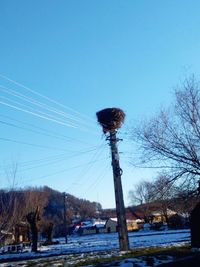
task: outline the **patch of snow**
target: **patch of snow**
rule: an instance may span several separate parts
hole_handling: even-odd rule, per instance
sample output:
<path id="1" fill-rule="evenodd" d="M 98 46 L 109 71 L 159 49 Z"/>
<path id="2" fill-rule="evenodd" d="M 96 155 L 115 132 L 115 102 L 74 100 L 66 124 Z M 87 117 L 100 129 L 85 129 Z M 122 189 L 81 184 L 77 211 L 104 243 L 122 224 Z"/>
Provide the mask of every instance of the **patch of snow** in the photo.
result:
<path id="1" fill-rule="evenodd" d="M 139 267 L 148 267 L 152 266 L 155 267 L 160 265 L 161 264 L 172 262 L 175 259 L 171 256 L 167 256 L 165 255 L 163 256 L 158 256 L 146 257 L 144 256 L 136 258 L 130 258 L 123 260 L 119 262 L 120 265 L 118 266 L 123 267 L 133 267 L 135 263 Z"/>
<path id="2" fill-rule="evenodd" d="M 64 255 L 66 255 L 62 257 L 66 257 L 73 258 L 76 254 L 78 258 L 84 260 L 86 253 L 90 253 L 91 257 L 99 253 L 100 253 L 100 257 L 107 257 L 112 256 L 115 254 L 120 255 L 118 249 L 119 251 L 118 234 L 116 233 L 109 233 L 105 234 L 97 234 L 82 236 L 72 236 L 68 238 L 68 243 L 66 244 L 64 243 L 64 239 L 59 239 L 60 243 L 59 245 L 43 246 L 39 247 L 39 253 L 34 253 L 30 251 L 30 248 L 27 248 L 26 251 L 19 253 L 4 254 L 0 254 L 0 260 L 5 260 L 9 261 L 10 259 L 14 258 L 18 259 L 28 257 L 32 258 L 39 257 L 46 257 Z M 190 230 L 173 230 L 169 231 L 153 231 L 147 232 L 143 231 L 139 232 L 129 232 L 129 238 L 130 248 L 137 248 L 160 247 L 181 246 L 188 243 L 190 240 Z M 128 262 L 123 262 L 124 266 L 128 267 Z M 9 264 L 11 265 L 6 266 L 18 266 Z M 1 265 L 2 267 L 7 265 Z M 158 258 L 156 261 L 158 262 Z"/>

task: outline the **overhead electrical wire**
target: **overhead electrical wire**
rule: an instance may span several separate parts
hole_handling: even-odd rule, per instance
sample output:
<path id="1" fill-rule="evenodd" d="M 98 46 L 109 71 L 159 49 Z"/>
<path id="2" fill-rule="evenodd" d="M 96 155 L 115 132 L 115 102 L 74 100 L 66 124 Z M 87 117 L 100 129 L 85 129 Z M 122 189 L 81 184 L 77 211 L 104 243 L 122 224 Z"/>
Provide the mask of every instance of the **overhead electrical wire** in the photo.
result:
<path id="1" fill-rule="evenodd" d="M 2 137 L 0 137 L 0 139 L 1 141 L 10 142 L 21 144 L 26 145 L 37 147 L 42 148 L 55 150 L 66 151 L 72 153 L 70 152 L 75 152 L 77 151 L 66 150 L 68 149 L 63 149 L 55 147 L 45 146 L 46 145 L 41 145 L 30 143 L 25 142 L 21 141 L 20 141 L 13 139 Z"/>
<path id="2" fill-rule="evenodd" d="M 57 160 L 59 158 L 63 158 L 64 155 L 65 157 L 69 154 L 66 152 L 65 153 L 59 154 L 52 156 L 41 158 L 35 160 L 25 161 L 21 162 L 21 161 L 17 163 L 19 167 L 18 169 L 20 169 L 20 170 L 27 167 L 34 166 L 38 166 L 36 165 L 42 162 L 48 162 L 52 160 Z M 10 168 L 10 164 L 5 165 L 4 163 L 4 166 L 1 166 L 0 171 L 1 174 L 4 173 L 6 172 L 2 170 L 5 169 L 5 170 Z"/>
<path id="3" fill-rule="evenodd" d="M 65 157 L 65 158 L 63 157 L 62 159 L 58 159 L 47 163 L 44 163 L 30 167 L 22 169 L 19 168 L 19 172 L 25 172 L 33 169 L 37 169 L 42 167 L 55 165 L 55 164 L 64 162 L 65 161 L 69 161 L 69 159 Z M 104 160 L 104 158 L 100 159 L 99 159 L 96 161 Z M 70 155 L 70 159 L 73 157 L 75 156 L 72 156 L 71 157 Z M 81 155 L 76 155 L 76 156 L 80 156 Z"/>
<path id="4" fill-rule="evenodd" d="M 84 114 L 83 114 L 76 110 L 66 105 L 62 104 L 57 101 L 52 99 L 53 98 L 48 97 L 43 94 L 39 93 L 36 91 L 27 86 L 23 85 L 23 84 L 16 81 L 4 75 L 0 74 L 0 76 L 1 78 L 10 82 L 30 92 L 33 94 L 37 95 L 63 108 L 71 111 L 78 115 L 88 119 L 94 122 L 97 122 L 93 119 L 92 119 L 88 116 Z"/>
<path id="5" fill-rule="evenodd" d="M 0 90 L 6 93 L 21 99 L 25 101 L 26 102 L 31 103 L 33 105 L 39 106 L 41 108 L 45 109 L 49 111 L 53 111 L 55 113 L 60 115 L 60 113 L 58 112 L 56 112 L 52 109 L 44 106 L 46 106 L 46 105 L 29 97 L 23 95 L 17 92 L 15 93 L 12 92 L 16 92 L 14 90 L 10 89 L 0 86 Z M 8 99 L 7 97 L 7 100 L 13 101 L 12 99 Z M 22 105 L 24 104 L 19 103 Z M 20 102 L 15 102 L 18 103 Z M 44 114 L 46 114 L 45 112 Z M 52 114 L 51 116 L 53 116 Z"/>
<path id="6" fill-rule="evenodd" d="M 33 160 L 20 162 L 20 165 L 25 166 L 29 166 L 35 163 L 38 164 L 36 163 L 40 162 L 38 163 L 46 161 L 55 160 L 59 158 L 64 157 L 66 158 L 67 154 L 70 158 L 72 157 L 81 155 L 89 153 L 95 151 L 95 150 L 99 149 L 100 146 L 95 146 L 97 147 L 91 147 L 91 149 L 87 150 L 74 151 L 73 153 L 69 152 L 51 156 L 43 158 L 41 158 Z"/>
<path id="7" fill-rule="evenodd" d="M 18 172 L 24 172 L 33 169 L 35 169 L 46 166 L 51 166 L 57 163 L 64 162 L 62 161 L 67 161 L 69 162 L 72 158 L 81 156 L 82 155 L 87 154 L 99 149 L 98 145 L 97 147 L 94 148 L 89 150 L 82 150 L 74 152 L 69 154 L 69 151 L 68 153 L 64 153 L 54 156 L 43 158 L 38 159 L 36 160 L 21 162 L 19 163 Z M 0 172 L 2 174 L 5 172 L 1 171 Z M 6 166 L 5 168 L 7 168 Z"/>
<path id="8" fill-rule="evenodd" d="M 0 120 L 0 124 L 3 124 L 7 126 L 12 127 L 26 131 L 42 135 L 48 137 L 52 137 L 57 139 L 62 140 L 66 142 L 72 142 L 72 140 L 74 141 L 73 139 L 69 139 L 68 137 L 68 139 L 61 137 L 53 135 L 48 133 L 48 130 L 45 134 L 45 132 L 38 131 L 33 129 L 30 129 L 25 127 L 19 126 L 15 124 L 7 122 Z M 81 141 L 80 141 L 78 142 L 85 143 Z M 77 140 L 76 141 L 77 143 Z"/>
<path id="9" fill-rule="evenodd" d="M 40 127 L 33 124 L 29 123 L 16 119 L 15 119 L 11 117 L 6 115 L 0 114 L 0 117 L 2 117 L 9 120 L 20 123 L 20 124 L 25 125 L 34 129 L 37 129 L 38 133 L 41 131 L 41 134 L 46 134 L 48 131 L 48 136 L 50 136 L 61 139 L 72 142 L 77 142 L 82 143 L 82 144 L 91 146 L 91 144 L 85 141 L 72 137 L 67 136 L 51 130 Z M 27 130 L 30 128 L 21 127 L 25 130 L 26 128 Z M 22 126 L 17 126 L 20 127 Z"/>
<path id="10" fill-rule="evenodd" d="M 23 130 L 38 134 L 40 134 L 47 137 L 48 135 L 48 137 L 52 137 L 52 136 L 51 134 L 46 133 L 37 131 L 37 130 L 30 129 L 23 127 L 21 127 L 15 124 L 11 123 L 10 123 L 3 121 L 0 120 L 0 124 L 4 124 L 4 125 L 12 127 Z M 66 143 L 66 140 L 62 138 L 56 137 L 58 136 L 54 136 L 53 137 L 57 139 L 64 140 Z M 69 139 L 68 142 L 71 142 Z"/>
<path id="11" fill-rule="evenodd" d="M 81 164 L 67 168 L 56 172 L 50 173 L 52 174 L 43 175 L 34 179 L 30 179 L 26 180 L 27 179 L 23 180 L 20 180 L 23 182 L 27 182 L 31 181 L 38 180 L 46 178 L 57 175 L 58 174 L 64 173 L 72 170 L 75 169 L 79 168 L 83 166 L 92 164 L 95 162 L 86 162 L 88 163 Z"/>
<path id="12" fill-rule="evenodd" d="M 102 146 L 98 149 L 100 150 L 95 151 L 94 156 L 93 154 L 90 160 L 90 162 L 95 162 L 95 160 L 96 160 L 100 157 L 103 152 L 106 145 L 105 146 L 104 142 L 102 142 Z M 89 171 L 92 167 L 92 165 L 90 165 L 89 168 L 82 170 L 81 171 L 80 176 L 83 178 Z"/>
<path id="13" fill-rule="evenodd" d="M 0 137 L 0 141 L 10 142 L 19 144 L 31 146 L 45 149 L 58 150 L 62 151 L 66 151 L 70 152 L 70 151 L 66 149 L 56 148 L 58 147 L 53 147 L 42 145 L 35 144 L 31 143 L 27 143 L 27 142 L 20 141 L 13 139 L 8 138 Z"/>
<path id="14" fill-rule="evenodd" d="M 87 120 L 86 122 L 81 120 L 79 119 L 81 118 L 77 118 L 66 113 L 57 109 L 46 104 L 36 100 L 31 97 L 28 97 L 25 95 L 16 91 L 16 90 L 11 89 L 4 86 L 0 85 L 0 90 L 8 94 L 23 100 L 27 102 L 33 104 L 31 105 L 36 105 L 36 106 L 59 115 L 69 121 L 69 123 L 77 123 L 82 124 L 86 127 L 92 127 L 88 124 Z"/>
<path id="15" fill-rule="evenodd" d="M 10 102 L 15 104 L 15 105 L 11 104 L 7 103 L 9 102 L 4 102 L 4 104 L 1 100 L 0 103 L 12 107 L 16 109 L 32 115 L 34 115 L 38 117 L 52 121 L 57 123 L 60 124 L 67 126 L 67 127 L 76 128 L 76 126 L 70 123 L 65 122 L 64 120 L 56 117 L 57 116 L 51 115 L 50 114 L 40 111 L 39 111 L 36 109 L 31 108 L 31 107 L 24 104 L 8 98 L 4 96 L 0 96 L 0 98 L 2 98 L 4 100 L 10 101 Z M 21 107 L 23 108 L 19 107 L 20 106 L 23 106 Z M 18 106 L 16 106 L 16 105 L 20 105 Z"/>
<path id="16" fill-rule="evenodd" d="M 93 129 L 95 120 L 91 119 L 90 117 L 79 112 L 67 106 L 62 104 L 57 101 L 42 94 L 28 87 L 1 74 L 0 75 L 1 78 L 10 82 L 11 83 L 24 89 L 28 92 L 34 94 L 34 95 L 44 99 L 54 105 L 50 105 L 46 103 L 34 98 L 19 92 L 18 91 L 4 86 L 0 86 L 0 91 L 4 93 L 0 97 L 0 104 L 19 111 L 26 113 L 35 117 L 49 121 L 68 127 L 97 134 L 95 133 L 97 132 Z M 57 134 L 56 132 L 50 132 L 40 127 L 35 126 L 29 123 L 21 122 L 17 120 L 10 118 L 15 121 L 12 123 L 4 120 L 0 120 L 0 124 L 39 134 L 50 137 L 54 137 L 59 139 L 62 137 L 71 143 L 71 141 L 75 142 L 78 141 L 84 143 L 84 141 L 79 140 L 72 137 L 68 137 L 64 135 Z M 95 152 L 88 164 L 82 164 L 75 166 L 46 175 L 40 176 L 38 179 L 44 178 L 68 171 L 72 169 L 76 169 L 82 166 L 90 166 L 85 169 L 81 170 L 79 182 L 84 178 L 94 165 L 97 162 L 104 159 L 99 159 L 103 151 L 103 147 L 101 145 L 100 149 L 97 148 L 92 151 L 96 151 Z M 39 159 L 34 165 L 33 161 L 29 164 L 22 166 L 21 170 L 25 171 L 50 165 L 59 163 L 62 161 L 66 160 L 66 156 L 62 154 L 56 158 L 52 159 L 48 159 L 45 161 L 39 162 Z M 69 153 L 76 153 L 76 151 L 72 151 L 65 149 L 26 142 L 9 138 L 4 137 L 0 137 L 0 141 L 5 142 L 9 142 L 36 147 L 38 148 L 65 151 Z M 57 108 L 58 106 L 63 109 L 64 109 L 73 113 L 71 114 L 62 110 Z M 17 122 L 25 125 L 29 127 L 25 127 L 16 123 Z M 91 151 L 86 151 L 82 153 L 88 154 Z M 80 151 L 77 154 L 78 157 L 81 153 Z M 9 97 L 5 97 L 5 94 L 9 95 Z M 76 156 L 71 154 L 70 157 Z M 35 179 L 31 179 L 32 182 Z M 15 100 L 17 97 L 18 101 Z"/>
<path id="17" fill-rule="evenodd" d="M 78 129 L 82 131 L 88 132 L 96 135 L 97 132 L 81 127 L 77 123 L 77 125 L 67 122 L 62 118 L 59 118 L 53 115 L 40 111 L 34 109 L 26 105 L 16 101 L 8 98 L 4 96 L 0 96 L 3 100 L 6 100 L 14 103 L 15 105 L 9 103 L 4 101 L 0 100 L 0 104 L 7 106 L 20 111 L 30 114 L 34 116 L 54 122 L 58 124 L 72 128 L 74 128 Z M 20 106 L 16 106 L 16 104 L 18 105 Z M 23 107 L 18 107 L 21 106 Z"/>
<path id="18" fill-rule="evenodd" d="M 96 151 L 94 155 L 93 154 L 89 162 L 92 162 L 92 164 L 88 167 L 81 170 L 80 173 L 75 175 L 77 177 L 74 177 L 75 180 L 79 179 L 78 184 L 80 186 L 81 186 L 80 182 L 85 178 L 86 174 L 88 174 L 91 169 L 94 165 L 95 161 L 98 161 L 98 159 L 102 154 L 103 150 L 103 146 L 102 148 L 98 150 L 100 151 Z M 66 190 L 70 190 L 73 185 L 74 184 L 76 183 L 72 182 L 67 188 Z M 104 146 L 105 148 L 105 145 Z M 87 181 L 88 183 L 88 180 Z"/>
<path id="19" fill-rule="evenodd" d="M 45 116 L 38 114 L 35 112 L 30 111 L 16 106 L 0 100 L 0 104 L 7 106 L 20 111 L 31 114 L 31 115 L 41 118 L 54 122 L 56 122 L 56 123 L 70 127 L 72 127 L 72 126 L 62 122 L 56 120 L 51 118 L 49 118 Z"/>
<path id="20" fill-rule="evenodd" d="M 107 166 L 103 168 L 102 172 L 100 172 L 100 173 L 92 183 L 86 190 L 85 193 L 88 193 L 93 188 L 101 181 L 102 183 L 102 180 L 105 176 L 107 172 L 111 167 L 109 163 L 109 166 L 107 163 Z"/>

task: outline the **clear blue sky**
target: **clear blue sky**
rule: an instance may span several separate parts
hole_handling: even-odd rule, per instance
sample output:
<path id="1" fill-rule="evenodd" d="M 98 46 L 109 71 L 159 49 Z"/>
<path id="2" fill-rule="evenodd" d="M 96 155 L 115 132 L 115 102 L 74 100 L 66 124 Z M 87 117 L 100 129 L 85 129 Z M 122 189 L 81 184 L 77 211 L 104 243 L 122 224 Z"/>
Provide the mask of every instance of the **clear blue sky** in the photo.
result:
<path id="1" fill-rule="evenodd" d="M 199 1 L 170 0 L 166 1 L 127 1 L 111 0 L 107 1 L 87 0 L 82 1 L 48 0 L 13 0 L 0 0 L 0 74 L 26 86 L 38 93 L 34 94 L 29 90 L 0 76 L 0 171 L 1 187 L 9 187 L 12 183 L 11 164 L 17 164 L 18 168 L 14 184 L 18 187 L 47 185 L 61 191 L 65 191 L 76 196 L 99 202 L 105 207 L 115 207 L 114 191 L 108 146 L 96 121 L 95 112 L 103 108 L 116 106 L 122 108 L 128 116 L 119 136 L 125 139 L 120 145 L 121 165 L 124 171 L 123 182 L 125 204 L 129 205 L 128 192 L 141 179 L 152 179 L 154 174 L 148 170 L 137 169 L 130 166 L 130 151 L 136 159 L 138 153 L 125 137 L 124 132 L 132 125 L 144 117 L 149 117 L 163 105 L 168 105 L 173 99 L 172 94 L 173 88 L 193 72 L 199 79 L 200 69 L 200 30 Z M 39 94 L 44 95 L 49 98 L 73 109 L 73 111 L 50 101 Z M 66 115 L 73 119 L 74 128 L 66 125 L 69 121 Z M 66 136 L 74 139 L 68 140 Z"/>

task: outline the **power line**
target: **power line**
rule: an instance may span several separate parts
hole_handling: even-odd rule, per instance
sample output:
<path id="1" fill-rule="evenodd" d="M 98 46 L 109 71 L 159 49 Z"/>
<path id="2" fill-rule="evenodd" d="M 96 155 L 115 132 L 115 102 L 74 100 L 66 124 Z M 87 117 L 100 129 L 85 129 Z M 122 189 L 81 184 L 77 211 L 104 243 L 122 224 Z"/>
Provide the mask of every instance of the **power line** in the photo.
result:
<path id="1" fill-rule="evenodd" d="M 70 155 L 69 152 L 58 155 L 44 158 L 41 158 L 36 160 L 21 162 L 19 164 L 19 168 L 18 172 L 23 172 L 34 169 L 46 166 L 51 166 L 54 164 L 62 162 L 68 160 L 69 163 L 69 160 L 75 157 L 78 157 L 82 155 L 90 153 L 98 149 L 99 149 L 98 145 L 97 147 L 89 150 L 85 150 L 77 151 L 73 153 L 70 152 Z M 0 171 L 0 173 L 2 173 L 3 175 L 3 171 Z M 96 160 L 99 161 L 100 159 Z"/>
<path id="2" fill-rule="evenodd" d="M 40 160 L 39 165 L 35 164 L 37 165 L 30 167 L 23 170 L 26 171 L 28 170 L 37 168 L 45 166 L 49 166 L 49 165 L 58 163 L 62 161 L 68 160 L 75 157 L 79 157 L 81 155 L 87 154 L 94 151 L 98 149 L 99 148 L 94 148 L 96 149 L 90 149 L 90 150 L 74 152 L 73 155 L 71 152 L 68 159 L 67 157 L 66 159 L 66 154 L 60 157 L 59 157 L 52 159 L 46 161 L 46 163 L 44 163 L 44 160 Z M 42 164 L 40 163 L 43 162 Z"/>
<path id="3" fill-rule="evenodd" d="M 64 112 L 54 108 L 48 105 L 36 100 L 31 97 L 27 97 L 26 95 L 20 93 L 15 90 L 8 88 L 4 86 L 0 86 L 0 90 L 6 93 L 21 99 L 27 102 L 49 111 L 61 116 L 68 120 L 70 124 L 71 123 L 78 122 L 79 124 L 81 123 L 87 126 L 87 127 L 89 126 L 87 121 L 85 122 L 84 120 L 83 122 L 79 119 L 81 118 L 77 118 Z"/>
<path id="4" fill-rule="evenodd" d="M 12 139 L 1 137 L 0 136 L 0 140 L 8 142 L 18 143 L 20 144 L 32 146 L 42 148 L 55 150 L 66 151 L 71 153 L 76 152 L 78 151 L 73 151 L 59 148 L 55 147 L 46 146 L 42 145 L 34 144 L 25 142 Z M 80 153 L 79 151 L 78 153 Z"/>
<path id="5" fill-rule="evenodd" d="M 38 159 L 30 161 L 26 161 L 19 163 L 24 166 L 31 165 L 32 163 L 36 163 L 39 162 L 39 164 L 42 160 L 42 162 L 56 159 L 60 158 L 65 157 L 70 153 L 70 158 L 76 156 L 77 156 L 88 153 L 92 152 L 98 149 L 99 149 L 100 146 L 94 146 L 96 147 L 91 147 L 91 149 L 87 150 L 74 151 L 73 154 L 71 151 L 67 153 L 63 153 L 61 154 L 48 157 Z"/>
<path id="6" fill-rule="evenodd" d="M 48 97 L 43 94 L 39 93 L 36 91 L 24 85 L 23 84 L 16 81 L 4 75 L 0 74 L 0 77 L 16 85 L 21 87 L 30 92 L 33 94 L 37 95 L 57 105 L 73 112 L 88 119 L 94 121 L 92 122 L 96 122 L 96 121 L 92 119 L 88 116 L 84 114 L 82 114 L 74 109 L 73 109 L 70 107 L 60 103 L 59 102 Z"/>
<path id="7" fill-rule="evenodd" d="M 0 96 L 3 99 L 10 101 L 10 102 L 18 105 L 20 106 L 13 105 L 6 102 L 0 101 L 1 104 L 6 105 L 10 107 L 26 113 L 28 113 L 37 117 L 38 117 L 61 124 L 72 128 L 76 128 L 76 126 L 72 124 L 68 123 L 67 123 L 63 120 L 56 117 L 57 116 L 47 114 L 47 113 L 36 110 L 26 105 L 16 101 L 3 96 Z M 26 107 L 25 108 L 25 109 L 20 107 L 18 106 Z"/>
<path id="8" fill-rule="evenodd" d="M 87 163 L 78 165 L 65 169 L 59 171 L 46 175 L 44 175 L 34 179 L 22 180 L 22 182 L 26 182 L 33 181 L 46 178 L 59 174 L 67 172 L 71 170 L 79 168 L 83 166 L 92 164 L 95 162 L 91 162 Z"/>
<path id="9" fill-rule="evenodd" d="M 7 106 L 20 111 L 30 114 L 34 116 L 42 118 L 50 121 L 55 122 L 57 123 L 65 126 L 74 128 L 74 126 L 72 126 L 63 122 L 50 118 L 47 117 L 39 114 L 35 112 L 30 111 L 16 106 L 2 101 L 0 101 L 0 104 Z"/>
<path id="10" fill-rule="evenodd" d="M 57 118 L 56 116 L 47 114 L 47 113 L 36 110 L 24 104 L 18 102 L 14 100 L 12 100 L 6 97 L 0 96 L 2 98 L 19 105 L 26 108 L 26 109 L 20 107 L 9 103 L 8 102 L 0 101 L 0 104 L 11 107 L 11 108 L 27 113 L 37 117 L 39 117 L 43 119 L 57 123 L 62 125 L 65 126 L 72 128 L 78 128 L 83 131 L 91 133 L 96 135 L 98 133 L 84 128 L 83 127 L 81 128 L 78 124 L 77 126 L 74 124 L 66 123 L 64 119 Z"/>
<path id="11" fill-rule="evenodd" d="M 60 140 L 64 140 L 66 143 L 66 141 L 69 142 L 73 142 L 71 141 L 73 140 L 68 138 L 68 140 L 65 138 L 64 138 L 57 136 L 47 133 L 46 133 L 39 131 L 31 129 L 24 127 L 22 127 L 12 123 L 10 123 L 0 120 L 0 123 L 10 127 L 12 127 L 23 130 L 34 133 L 42 135 L 48 137 L 52 137 Z"/>
<path id="12" fill-rule="evenodd" d="M 88 190 L 84 192 L 86 193 L 88 192 L 91 191 L 91 189 L 95 187 L 99 182 L 99 181 L 105 177 L 106 173 L 111 167 L 112 166 L 108 165 L 104 168 L 103 169 L 103 170 L 97 177 L 93 182 L 87 189 Z"/>
<path id="13" fill-rule="evenodd" d="M 23 130 L 38 134 L 40 134 L 44 136 L 53 137 L 57 139 L 63 140 L 67 141 L 65 139 L 57 137 L 58 136 L 52 136 L 51 134 L 40 132 L 36 130 L 29 129 L 24 127 L 21 127 L 12 123 L 10 123 L 3 121 L 0 120 L 0 123 L 5 125 L 8 126 Z M 68 142 L 70 141 L 69 139 Z"/>
<path id="14" fill-rule="evenodd" d="M 34 166 L 42 162 L 48 162 L 55 159 L 62 158 L 63 158 L 63 156 L 67 157 L 65 156 L 69 154 L 67 153 L 63 153 L 61 154 L 52 156 L 38 159 L 36 160 L 26 161 L 18 163 L 16 164 L 19 164 L 20 168 L 24 168 L 25 166 L 25 168 L 29 166 L 33 166 L 32 165 Z M 10 168 L 10 164 L 8 164 L 4 166 L 4 169 L 8 169 Z M 0 170 L 0 173 L 2 173 L 4 172 Z M 3 169 L 3 167 L 0 168 Z"/>
<path id="15" fill-rule="evenodd" d="M 42 132 L 41 134 L 47 133 L 48 131 L 48 135 L 52 135 L 50 136 L 61 139 L 72 142 L 77 142 L 81 143 L 85 145 L 90 145 L 91 147 L 91 144 L 79 139 L 72 137 L 67 136 L 51 130 L 40 127 L 37 126 L 30 123 L 29 123 L 12 118 L 12 117 L 1 114 L 0 115 L 0 116 L 9 120 L 20 123 L 20 124 L 30 126 L 30 127 L 38 130 Z M 23 127 L 25 129 L 29 129 L 24 127 Z M 20 126 L 19 126 L 17 127 L 22 127 Z"/>
<path id="16" fill-rule="evenodd" d="M 80 171 L 80 174 L 76 175 L 79 180 L 79 186 L 81 186 L 80 181 L 82 181 L 85 177 L 86 175 L 91 169 L 94 165 L 95 162 L 98 161 L 98 160 L 101 155 L 103 151 L 103 149 L 106 145 L 104 144 L 100 150 L 96 152 L 95 153 L 92 157 L 89 162 L 93 163 L 89 166 L 90 167 L 85 168 Z M 66 190 L 66 191 L 71 189 L 72 185 L 72 183 Z"/>
<path id="17" fill-rule="evenodd" d="M 16 140 L 2 137 L 0 137 L 1 142 L 2 141 L 16 143 L 20 144 L 27 145 L 40 148 L 49 149 L 55 150 L 66 151 L 71 152 L 69 151 L 68 150 L 54 147 L 52 147 L 41 145 L 29 143 Z"/>
<path id="18" fill-rule="evenodd" d="M 23 172 L 34 169 L 40 168 L 42 167 L 56 165 L 54 164 L 60 163 L 64 161 L 65 161 L 69 160 L 65 157 L 65 158 L 60 159 L 52 161 L 48 163 L 45 163 L 38 165 L 23 169 L 22 171 L 19 170 L 19 172 L 22 172 L 23 170 Z M 97 161 L 104 160 L 102 159 L 98 159 Z M 72 157 L 71 155 L 70 158 Z M 78 156 L 77 154 L 76 156 Z"/>

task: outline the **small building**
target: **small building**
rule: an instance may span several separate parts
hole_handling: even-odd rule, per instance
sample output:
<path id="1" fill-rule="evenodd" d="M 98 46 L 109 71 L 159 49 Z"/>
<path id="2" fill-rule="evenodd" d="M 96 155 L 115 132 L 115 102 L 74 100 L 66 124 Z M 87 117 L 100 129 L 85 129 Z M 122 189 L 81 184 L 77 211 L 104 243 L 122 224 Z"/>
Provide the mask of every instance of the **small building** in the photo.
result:
<path id="1" fill-rule="evenodd" d="M 2 245 L 6 245 L 13 242 L 12 237 L 12 232 L 7 231 L 3 230 L 1 230 L 0 233 L 1 238 L 0 241 L 0 248 Z"/>
<path id="2" fill-rule="evenodd" d="M 117 231 L 117 221 L 116 221 L 112 219 L 108 219 L 107 221 L 95 222 L 89 224 L 83 225 L 81 225 L 77 231 L 78 234 L 81 235 L 93 234 L 106 233 L 112 233 Z"/>
<path id="3" fill-rule="evenodd" d="M 161 211 L 157 210 L 153 210 L 155 211 L 152 211 L 149 217 L 151 217 L 151 220 L 150 218 L 151 223 L 156 223 L 161 222 L 165 223 L 166 221 L 166 219 L 164 215 Z M 168 217 L 169 218 L 174 215 L 177 214 L 175 211 L 169 209 L 168 208 L 166 212 Z"/>
<path id="4" fill-rule="evenodd" d="M 25 243 L 30 241 L 30 232 L 28 224 L 25 222 L 21 222 L 17 224 L 16 224 L 14 228 L 13 227 L 13 232 L 12 239 L 14 243 L 18 243 L 25 242 Z"/>
<path id="5" fill-rule="evenodd" d="M 127 230 L 130 231 L 137 231 L 143 228 L 143 224 L 144 224 L 142 220 L 138 219 L 134 220 L 126 220 L 127 224 Z"/>
<path id="6" fill-rule="evenodd" d="M 107 220 L 105 226 L 106 232 L 109 233 L 117 232 L 117 220 L 114 219 L 116 218 L 111 218 Z"/>

